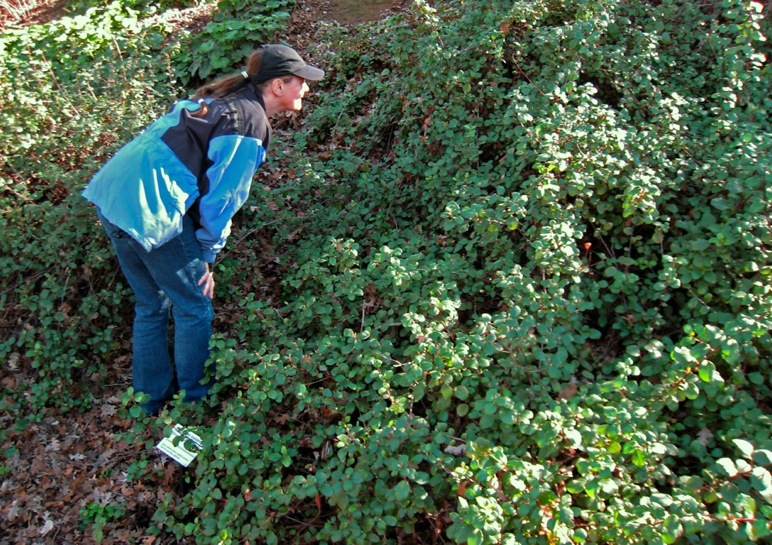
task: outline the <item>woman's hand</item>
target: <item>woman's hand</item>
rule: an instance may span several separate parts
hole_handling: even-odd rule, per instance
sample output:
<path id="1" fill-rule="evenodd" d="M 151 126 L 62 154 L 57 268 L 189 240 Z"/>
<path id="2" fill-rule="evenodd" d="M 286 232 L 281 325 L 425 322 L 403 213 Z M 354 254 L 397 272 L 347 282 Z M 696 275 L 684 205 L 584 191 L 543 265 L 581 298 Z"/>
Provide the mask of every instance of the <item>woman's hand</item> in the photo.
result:
<path id="1" fill-rule="evenodd" d="M 210 265 L 207 263 L 207 272 L 199 279 L 198 284 L 199 286 L 203 286 L 202 291 L 203 294 L 213 300 L 214 294 L 215 282 L 213 277 L 213 273 L 209 269 Z"/>

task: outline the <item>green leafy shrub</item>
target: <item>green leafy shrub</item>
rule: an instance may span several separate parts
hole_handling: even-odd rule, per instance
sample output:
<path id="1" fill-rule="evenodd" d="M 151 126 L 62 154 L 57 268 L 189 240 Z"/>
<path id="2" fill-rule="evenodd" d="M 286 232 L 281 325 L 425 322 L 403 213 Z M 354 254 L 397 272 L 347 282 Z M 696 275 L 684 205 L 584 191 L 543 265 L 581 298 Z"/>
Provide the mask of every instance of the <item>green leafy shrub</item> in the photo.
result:
<path id="1" fill-rule="evenodd" d="M 163 0 L 159 1 L 141 0 L 121 0 L 119 3 L 114 0 L 79 0 L 67 3 L 67 14 L 74 15 L 82 14 L 93 8 L 103 8 L 113 6 L 121 6 L 125 9 L 129 9 L 142 17 L 146 15 L 150 15 L 172 9 L 189 7 L 198 4 L 197 0 Z"/>
<path id="2" fill-rule="evenodd" d="M 501 2 L 444 2 L 435 8 L 420 0 L 402 15 L 359 29 L 332 28 L 325 39 L 331 55 L 318 101 L 284 160 L 288 185 L 258 188 L 236 222 L 232 246 L 219 264 L 227 330 L 212 340 L 218 383 L 208 403 L 219 411 L 209 427 L 199 429 L 205 445 L 180 494 L 170 494 L 154 514 L 152 532 L 171 540 L 205 543 L 495 543 L 541 545 L 580 543 L 744 543 L 765 541 L 772 531 L 772 439 L 770 435 L 770 177 L 769 20 L 759 3 L 727 0 L 720 4 L 678 1 L 609 3 L 592 0 Z M 19 337 L 3 347 L 10 360 L 54 368 L 63 352 L 40 340 L 59 334 L 79 358 L 88 323 L 58 327 L 68 270 L 49 260 L 41 242 L 21 233 L 27 215 L 53 206 L 16 172 L 30 172 L 21 161 L 3 170 L 9 229 L 39 257 L 14 270 L 16 288 L 4 294 L 3 308 L 33 316 L 32 333 L 14 321 Z M 114 319 L 128 295 L 103 273 L 94 291 L 106 313 L 95 324 Z M 94 233 L 85 213 L 58 225 L 64 241 Z M 108 260 L 102 236 L 87 247 L 90 264 Z M 49 124 L 48 102 L 32 102 L 30 119 Z M 37 130 L 36 139 L 56 141 L 51 130 Z"/>
<path id="3" fill-rule="evenodd" d="M 294 0 L 220 0 L 213 18 L 200 33 L 195 34 L 181 46 L 174 58 L 175 71 L 181 81 L 202 80 L 243 65 L 245 60 L 257 46 L 274 41 L 278 33 L 284 29 L 295 4 Z"/>
<path id="4" fill-rule="evenodd" d="M 567 2 L 489 2 L 484 10 L 454 1 L 435 7 L 417 1 L 409 13 L 363 30 L 334 30 L 328 38 L 335 55 L 324 91 L 297 143 L 305 148 L 293 168 L 300 182 L 256 210 L 255 222 L 269 212 L 280 219 L 274 243 L 285 266 L 281 301 L 243 300 L 236 343 L 223 343 L 215 355 L 220 371 L 219 395 L 229 400 L 217 425 L 207 433 L 210 456 L 196 468 L 196 490 L 156 512 L 158 530 L 208 539 L 342 543 L 401 542 L 411 534 L 444 535 L 458 543 L 742 543 L 770 535 L 769 426 L 769 208 L 768 23 L 755 3 L 726 1 L 718 18 L 711 6 L 677 1 L 608 3 L 580 0 Z"/>
<path id="5" fill-rule="evenodd" d="M 101 543 L 104 538 L 104 527 L 109 523 L 113 521 L 118 520 L 125 515 L 126 510 L 121 504 L 101 503 L 90 501 L 81 508 L 79 516 L 81 529 L 85 529 L 90 526 L 93 527 L 93 536 L 96 543 Z"/>
<path id="6" fill-rule="evenodd" d="M 67 409 L 89 402 L 88 382 L 102 374 L 93 357 L 125 349 L 115 334 L 129 307 L 129 290 L 118 276 L 103 231 L 79 192 L 99 165 L 120 145 L 159 112 L 159 97 L 167 103 L 172 84 L 155 56 L 160 37 L 158 28 L 144 28 L 138 20 L 115 3 L 109 7 L 39 26 L 7 30 L 0 40 L 0 90 L 7 100 L 0 113 L 1 124 L 9 129 L 0 134 L 0 201 L 3 211 L 1 218 L 0 264 L 4 271 L 1 323 L 6 334 L 0 344 L 0 355 L 21 378 L 13 391 L 4 392 L 6 406 L 25 414 L 19 403 L 36 408 L 51 404 Z"/>

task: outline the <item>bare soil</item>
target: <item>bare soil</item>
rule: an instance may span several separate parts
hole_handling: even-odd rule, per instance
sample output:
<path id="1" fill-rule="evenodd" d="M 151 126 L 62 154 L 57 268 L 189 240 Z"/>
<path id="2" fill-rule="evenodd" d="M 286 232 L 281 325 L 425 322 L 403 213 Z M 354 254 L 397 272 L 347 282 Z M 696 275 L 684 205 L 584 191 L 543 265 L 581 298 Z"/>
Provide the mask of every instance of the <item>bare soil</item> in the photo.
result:
<path id="1" fill-rule="evenodd" d="M 379 19 L 403 8 L 408 4 L 409 0 L 302 0 L 297 2 L 296 13 L 312 16 L 307 22 L 313 25 L 314 21 L 334 21 L 344 25 L 356 24 Z M 68 15 L 69 0 L 0 0 L 0 31 L 10 25 L 24 25 L 41 24 Z M 209 14 L 216 2 L 202 2 L 198 6 L 177 10 L 172 15 L 183 28 L 190 30 L 202 14 Z M 293 32 L 304 30 L 295 28 Z"/>

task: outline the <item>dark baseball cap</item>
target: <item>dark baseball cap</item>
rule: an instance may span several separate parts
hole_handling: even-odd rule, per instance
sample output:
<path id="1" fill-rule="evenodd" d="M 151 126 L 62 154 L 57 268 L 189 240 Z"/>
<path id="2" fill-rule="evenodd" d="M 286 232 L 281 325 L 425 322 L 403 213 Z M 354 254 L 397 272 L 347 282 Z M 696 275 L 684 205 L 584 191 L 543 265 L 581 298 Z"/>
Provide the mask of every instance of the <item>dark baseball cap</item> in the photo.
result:
<path id="1" fill-rule="evenodd" d="M 261 83 L 277 77 L 293 75 L 312 81 L 320 81 L 324 76 L 324 71 L 305 62 L 295 50 L 287 46 L 276 44 L 270 44 L 261 46 L 263 52 L 260 69 L 257 75 L 254 79 L 255 83 Z"/>

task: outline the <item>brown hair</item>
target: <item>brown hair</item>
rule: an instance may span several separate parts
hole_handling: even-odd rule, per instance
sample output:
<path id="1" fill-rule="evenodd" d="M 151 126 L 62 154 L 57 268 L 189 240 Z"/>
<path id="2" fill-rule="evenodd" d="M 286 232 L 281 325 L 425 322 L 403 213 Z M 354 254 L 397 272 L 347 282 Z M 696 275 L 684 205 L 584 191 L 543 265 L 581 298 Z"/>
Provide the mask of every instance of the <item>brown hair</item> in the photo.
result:
<path id="1" fill-rule="evenodd" d="M 245 86 L 249 82 L 249 77 L 257 75 L 260 69 L 263 53 L 262 49 L 257 49 L 248 57 L 246 71 L 246 77 L 241 73 L 234 75 L 224 77 L 198 88 L 194 95 L 193 100 L 212 98 L 219 98 Z"/>

